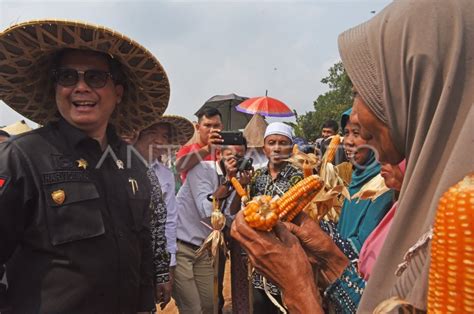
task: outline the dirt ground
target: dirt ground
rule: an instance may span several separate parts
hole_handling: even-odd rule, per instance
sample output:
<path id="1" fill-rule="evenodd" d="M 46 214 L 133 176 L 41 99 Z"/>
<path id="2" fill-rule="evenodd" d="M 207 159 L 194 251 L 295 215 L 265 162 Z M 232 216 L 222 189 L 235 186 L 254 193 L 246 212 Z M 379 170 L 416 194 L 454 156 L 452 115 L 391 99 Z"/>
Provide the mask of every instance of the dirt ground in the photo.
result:
<path id="1" fill-rule="evenodd" d="M 223 312 L 223 314 L 228 314 L 232 313 L 231 287 L 230 280 L 230 264 L 229 260 L 227 260 L 225 269 L 223 293 L 225 302 Z M 159 313 L 166 314 L 175 314 L 179 313 L 173 299 L 171 301 L 163 311 L 161 311 L 158 306 L 157 308 L 157 312 Z"/>

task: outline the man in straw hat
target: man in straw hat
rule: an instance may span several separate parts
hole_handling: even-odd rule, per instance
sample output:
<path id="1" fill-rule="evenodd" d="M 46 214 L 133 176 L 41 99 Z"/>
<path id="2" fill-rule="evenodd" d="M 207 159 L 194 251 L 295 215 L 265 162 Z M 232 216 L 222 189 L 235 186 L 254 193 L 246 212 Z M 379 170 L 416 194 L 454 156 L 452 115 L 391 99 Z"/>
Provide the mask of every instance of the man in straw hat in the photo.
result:
<path id="1" fill-rule="evenodd" d="M 81 23 L 55 20 L 51 21 L 33 21 L 15 25 L 0 33 L 0 99 L 21 114 L 45 127 L 21 135 L 0 145 L 0 264 L 6 264 L 8 286 L 4 304 L 0 304 L 0 309 L 17 313 L 125 313 L 148 312 L 154 309 L 151 237 L 149 224 L 150 186 L 145 167 L 136 156 L 127 156 L 126 146 L 118 137 L 115 131 L 128 131 L 149 125 L 166 109 L 169 96 L 169 84 L 163 68 L 151 53 L 131 39 L 106 28 Z"/>
<path id="2" fill-rule="evenodd" d="M 17 135 L 28 132 L 32 130 L 32 128 L 28 126 L 28 125 L 24 120 L 20 120 L 20 121 L 14 123 L 6 126 L 0 129 L 1 131 L 5 131 L 6 132 L 11 136 Z"/>
<path id="3" fill-rule="evenodd" d="M 154 246 L 154 258 L 155 274 L 157 274 L 156 297 L 157 304 L 158 302 L 163 310 L 170 300 L 175 267 L 176 269 L 176 253 L 177 249 L 176 240 L 177 213 L 176 209 L 175 186 L 175 177 L 171 170 L 164 165 L 161 159 L 163 155 L 169 153 L 168 150 L 174 149 L 183 145 L 194 135 L 194 125 L 188 120 L 179 116 L 162 116 L 156 123 L 140 132 L 137 140 L 134 146 L 144 159 L 145 158 L 158 179 L 160 181 L 155 183 L 159 187 L 158 192 L 162 194 L 165 204 L 162 211 L 158 211 L 152 214 L 152 237 L 156 238 L 154 243 L 162 243 L 166 242 L 166 248 L 167 252 L 171 257 L 170 261 L 159 257 L 163 255 L 160 246 Z M 170 281 L 166 281 L 166 275 L 169 272 Z"/>

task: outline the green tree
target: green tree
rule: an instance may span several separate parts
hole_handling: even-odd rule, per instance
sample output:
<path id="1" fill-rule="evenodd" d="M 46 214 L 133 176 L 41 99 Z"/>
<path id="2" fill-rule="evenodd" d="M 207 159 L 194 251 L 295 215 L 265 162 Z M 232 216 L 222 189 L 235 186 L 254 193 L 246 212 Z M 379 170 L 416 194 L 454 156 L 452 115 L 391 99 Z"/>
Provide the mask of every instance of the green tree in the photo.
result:
<path id="1" fill-rule="evenodd" d="M 352 85 L 348 76 L 340 60 L 329 69 L 329 75 L 321 80 L 321 82 L 329 86 L 329 91 L 323 94 L 318 96 L 314 103 L 314 111 L 307 112 L 303 115 L 296 115 L 296 121 L 295 132 L 297 136 L 303 137 L 310 141 L 313 141 L 320 136 L 323 123 L 327 120 L 331 119 L 339 122 L 342 113 L 352 106 Z"/>

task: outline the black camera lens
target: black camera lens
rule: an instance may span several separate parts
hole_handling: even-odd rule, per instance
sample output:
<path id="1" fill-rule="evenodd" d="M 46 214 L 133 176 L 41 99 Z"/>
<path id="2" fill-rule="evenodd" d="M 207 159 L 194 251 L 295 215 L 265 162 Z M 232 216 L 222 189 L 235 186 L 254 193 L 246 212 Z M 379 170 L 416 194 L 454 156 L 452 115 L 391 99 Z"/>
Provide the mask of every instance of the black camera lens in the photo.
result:
<path id="1" fill-rule="evenodd" d="M 253 159 L 251 158 L 239 158 L 237 162 L 237 167 L 240 171 L 251 170 L 252 170 Z"/>

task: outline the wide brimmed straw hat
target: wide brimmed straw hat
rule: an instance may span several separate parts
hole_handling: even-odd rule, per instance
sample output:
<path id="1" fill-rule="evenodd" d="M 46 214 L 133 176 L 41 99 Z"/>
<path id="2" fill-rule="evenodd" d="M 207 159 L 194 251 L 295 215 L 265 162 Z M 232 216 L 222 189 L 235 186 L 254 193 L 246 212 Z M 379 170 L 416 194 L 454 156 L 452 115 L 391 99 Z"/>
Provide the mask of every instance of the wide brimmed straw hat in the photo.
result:
<path id="1" fill-rule="evenodd" d="M 169 124 L 171 127 L 171 135 L 170 144 L 177 145 L 184 145 L 192 138 L 194 134 L 195 128 L 192 122 L 185 118 L 180 116 L 174 115 L 164 115 L 154 122 L 150 128 L 153 128 L 155 125 L 165 123 Z"/>
<path id="2" fill-rule="evenodd" d="M 121 103 L 117 107 L 111 118 L 111 123 L 115 125 L 119 131 L 139 130 L 152 124 L 161 116 L 167 107 L 170 93 L 169 82 L 166 74 L 160 63 L 148 50 L 129 38 L 123 35 L 105 27 L 78 22 L 62 20 L 36 20 L 22 23 L 12 26 L 0 33 L 0 99 L 20 114 L 42 125 L 59 117 L 56 106 L 53 82 L 51 75 L 52 57 L 59 51 L 66 48 L 98 51 L 109 55 L 121 63 L 125 78 L 124 86 L 125 90 Z"/>
<path id="3" fill-rule="evenodd" d="M 28 126 L 24 120 L 20 120 L 22 121 L 19 121 L 10 125 L 0 128 L 0 130 L 2 130 L 10 134 L 11 135 L 17 135 L 28 132 L 32 130 L 32 128 Z"/>

